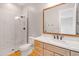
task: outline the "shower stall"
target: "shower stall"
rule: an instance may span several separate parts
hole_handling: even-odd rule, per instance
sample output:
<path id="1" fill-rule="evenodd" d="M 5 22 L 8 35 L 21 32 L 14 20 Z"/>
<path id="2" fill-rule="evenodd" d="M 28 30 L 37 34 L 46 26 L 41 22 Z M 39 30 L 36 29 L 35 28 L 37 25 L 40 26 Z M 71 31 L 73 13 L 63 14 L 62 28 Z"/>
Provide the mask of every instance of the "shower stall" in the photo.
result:
<path id="1" fill-rule="evenodd" d="M 29 33 L 28 29 L 30 28 L 28 28 L 29 24 L 28 26 L 29 22 L 28 24 L 29 20 L 28 22 L 29 18 L 27 12 L 27 7 L 23 13 L 23 9 L 24 11 L 23 6 L 25 5 L 20 6 L 19 4 L 1 3 L 0 6 L 0 56 L 4 56 L 9 54 L 10 53 L 14 51 L 20 50 L 24 51 L 24 49 L 26 49 L 32 44 L 29 44 L 28 37 L 28 31 Z"/>
<path id="2" fill-rule="evenodd" d="M 0 56 L 5 56 L 12 52 L 19 50 L 22 52 L 22 55 L 28 55 L 28 54 L 33 48 L 33 41 L 35 41 L 30 39 L 34 39 L 33 38 L 41 35 L 40 32 L 40 21 L 41 23 L 40 19 L 42 18 L 42 14 L 43 6 L 46 6 L 46 4 L 42 3 L 44 4 L 40 3 L 0 3 Z M 29 40 L 29 36 L 31 36 L 30 38 Z"/>
<path id="3" fill-rule="evenodd" d="M 30 50 L 31 52 L 33 48 L 33 44 L 29 43 L 29 27 L 28 29 L 29 25 L 29 17 L 27 12 L 27 17 L 25 16 L 19 16 L 15 17 L 16 23 L 15 21 L 16 25 L 15 27 L 16 27 L 15 33 L 17 33 L 15 35 L 16 39 L 16 43 L 15 44 L 16 48 L 12 50 L 19 50 L 23 53 L 20 53 L 24 56 L 28 55 L 29 52 L 30 54 Z M 18 47 L 18 48 L 17 49 L 17 47 Z"/>

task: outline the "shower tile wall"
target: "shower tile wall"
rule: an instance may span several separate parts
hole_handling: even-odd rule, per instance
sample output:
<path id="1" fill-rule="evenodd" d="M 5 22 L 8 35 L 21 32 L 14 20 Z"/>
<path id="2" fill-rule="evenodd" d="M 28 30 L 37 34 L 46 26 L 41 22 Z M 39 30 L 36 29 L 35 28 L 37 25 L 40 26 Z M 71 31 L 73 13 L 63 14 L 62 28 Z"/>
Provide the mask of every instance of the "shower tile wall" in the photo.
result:
<path id="1" fill-rule="evenodd" d="M 28 3 L 30 4 L 26 4 L 23 9 L 23 12 L 22 12 L 24 16 L 25 14 L 26 18 L 28 13 L 29 16 L 28 17 L 29 25 L 28 23 L 29 26 L 29 43 L 33 43 L 33 39 L 30 39 L 30 38 L 37 37 L 41 35 L 41 31 L 42 29 L 41 28 L 42 24 L 41 26 L 41 21 L 43 16 L 42 12 L 44 7 L 48 4 L 45 3 Z"/>
<path id="2" fill-rule="evenodd" d="M 21 14 L 19 14 L 20 12 L 20 8 L 12 4 L 0 4 L 0 55 L 4 55 L 8 53 L 10 51 L 11 51 L 12 48 L 15 48 L 16 43 L 15 45 L 16 41 L 15 43 L 16 40 L 15 33 L 15 21 L 16 23 L 15 17 Z"/>
<path id="3" fill-rule="evenodd" d="M 26 7 L 25 5 L 23 9 L 23 13 L 26 17 L 27 15 L 26 11 L 27 13 L 28 11 L 29 17 L 29 36 L 31 36 L 36 37 L 41 35 L 41 21 L 43 16 L 42 15 L 43 11 L 42 13 L 44 7 L 48 4 L 45 3 L 28 3 L 30 4 L 26 4 Z M 27 8 L 28 8 L 28 9 L 27 10 Z"/>
<path id="4" fill-rule="evenodd" d="M 29 6 L 29 36 L 40 36 L 41 35 L 40 26 L 41 23 L 40 22 L 42 18 L 42 10 L 44 5 L 45 7 L 45 4 L 27 4 L 23 6 L 20 6 L 16 4 L 5 4 L 1 3 L 0 6 L 0 55 L 5 55 L 9 52 L 13 50 L 10 50 L 18 47 L 24 44 L 26 44 L 27 37 L 27 28 L 26 29 L 26 30 L 23 30 L 24 24 L 23 26 L 24 23 L 22 22 L 25 22 L 25 27 L 26 27 L 28 26 L 26 25 L 27 23 L 27 9 Z M 23 16 L 21 15 L 25 16 L 25 19 L 23 20 L 16 20 L 15 17 L 18 16 Z"/>
<path id="5" fill-rule="evenodd" d="M 16 32 L 15 36 L 16 34 L 16 48 L 24 44 L 27 44 L 27 21 L 25 20 L 27 20 L 26 16 L 25 18 L 17 20 L 16 20 L 15 24 L 16 22 L 15 26 L 16 24 L 15 28 L 16 26 L 15 34 Z M 25 27 L 25 30 L 22 29 Z"/>

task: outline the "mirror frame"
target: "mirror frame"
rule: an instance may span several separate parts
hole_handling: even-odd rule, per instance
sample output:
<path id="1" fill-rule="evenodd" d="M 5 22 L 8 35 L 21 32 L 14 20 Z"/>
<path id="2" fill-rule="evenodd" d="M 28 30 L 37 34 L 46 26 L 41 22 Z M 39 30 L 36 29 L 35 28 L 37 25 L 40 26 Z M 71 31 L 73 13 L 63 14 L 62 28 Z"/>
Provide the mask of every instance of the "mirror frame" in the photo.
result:
<path id="1" fill-rule="evenodd" d="M 50 7 L 48 7 L 44 9 L 43 10 L 43 23 L 42 21 L 43 25 L 43 34 L 54 34 L 61 35 L 70 36 L 74 37 L 75 35 L 75 37 L 79 37 L 79 34 L 69 34 L 57 33 L 45 32 L 44 29 L 45 29 L 44 26 L 45 25 L 44 22 L 44 11 L 45 11 L 52 8 L 65 4 L 67 3 L 61 3 Z"/>

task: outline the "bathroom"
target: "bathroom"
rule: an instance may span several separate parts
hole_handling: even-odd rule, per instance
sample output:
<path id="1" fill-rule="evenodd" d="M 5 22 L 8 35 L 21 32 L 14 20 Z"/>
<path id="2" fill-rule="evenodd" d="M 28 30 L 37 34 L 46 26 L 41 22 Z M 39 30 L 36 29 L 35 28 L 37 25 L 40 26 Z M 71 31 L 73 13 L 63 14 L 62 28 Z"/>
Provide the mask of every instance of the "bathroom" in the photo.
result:
<path id="1" fill-rule="evenodd" d="M 0 47 L 1 51 L 0 52 L 0 56 L 79 56 L 79 37 L 78 33 L 79 35 L 78 24 L 79 23 L 78 21 L 79 17 L 78 19 L 79 12 L 78 14 L 79 10 L 78 12 L 79 8 L 78 7 L 79 4 L 77 3 L 59 3 L 55 4 L 43 3 L 0 3 Z"/>

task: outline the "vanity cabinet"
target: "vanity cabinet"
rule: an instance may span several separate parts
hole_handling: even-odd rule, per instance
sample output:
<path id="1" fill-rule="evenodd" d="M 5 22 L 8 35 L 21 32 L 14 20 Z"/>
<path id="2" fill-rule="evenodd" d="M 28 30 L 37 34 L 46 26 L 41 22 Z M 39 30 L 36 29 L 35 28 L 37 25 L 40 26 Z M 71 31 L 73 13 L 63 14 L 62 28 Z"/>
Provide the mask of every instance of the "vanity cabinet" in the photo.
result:
<path id="1" fill-rule="evenodd" d="M 34 48 L 37 52 L 37 55 L 40 56 L 79 56 L 79 52 L 68 49 L 63 48 L 49 43 L 38 41 L 40 40 L 35 40 L 34 43 Z"/>
<path id="2" fill-rule="evenodd" d="M 55 56 L 62 56 L 59 54 L 55 53 Z"/>
<path id="3" fill-rule="evenodd" d="M 35 40 L 34 42 L 34 46 L 37 47 L 43 48 L 43 42 L 37 41 L 39 40 Z"/>
<path id="4" fill-rule="evenodd" d="M 68 56 L 69 54 L 69 50 L 65 49 L 62 48 L 57 46 L 46 43 L 44 43 L 44 48 L 55 53 L 56 53 L 57 56 L 57 54 L 63 56 Z M 47 47 L 48 47 L 48 48 L 47 49 Z"/>
<path id="5" fill-rule="evenodd" d="M 43 42 L 41 42 L 37 40 L 35 40 L 34 43 L 34 47 L 37 52 L 37 55 L 42 56 L 43 56 Z"/>
<path id="6" fill-rule="evenodd" d="M 48 50 L 44 49 L 44 56 L 54 56 L 54 52 L 52 52 Z"/>
<path id="7" fill-rule="evenodd" d="M 71 56 L 79 56 L 79 52 L 71 51 Z"/>

